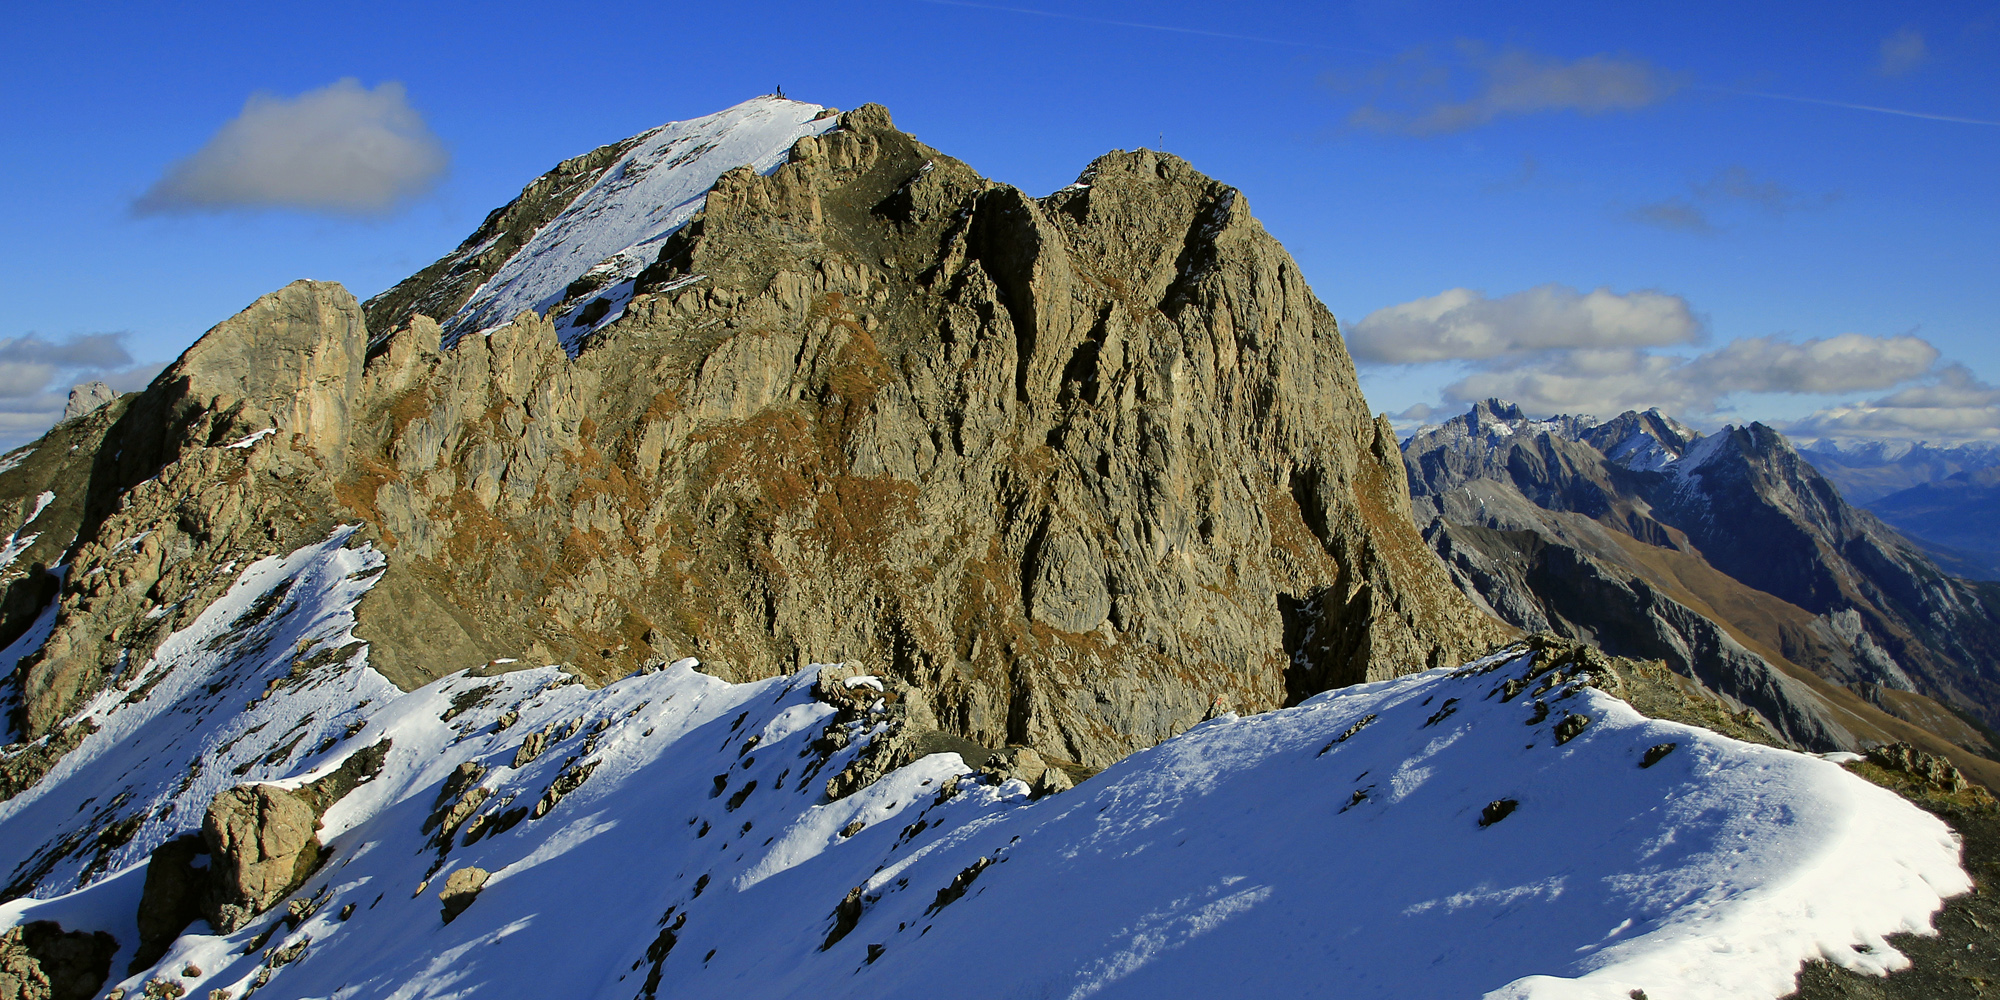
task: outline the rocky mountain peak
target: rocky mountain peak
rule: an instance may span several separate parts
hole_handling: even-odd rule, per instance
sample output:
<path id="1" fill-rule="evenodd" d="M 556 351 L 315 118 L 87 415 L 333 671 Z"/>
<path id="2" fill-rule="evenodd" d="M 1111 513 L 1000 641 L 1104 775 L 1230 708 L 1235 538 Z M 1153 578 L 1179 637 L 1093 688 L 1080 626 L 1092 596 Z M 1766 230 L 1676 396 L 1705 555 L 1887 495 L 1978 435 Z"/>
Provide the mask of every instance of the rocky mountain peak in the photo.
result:
<path id="1" fill-rule="evenodd" d="M 1368 414 L 1335 321 L 1235 190 L 1160 152 L 1115 152 L 1094 160 L 1075 183 L 1043 199 L 992 181 L 898 129 L 879 105 L 841 113 L 763 98 L 711 117 L 656 129 L 559 165 L 440 262 L 363 306 L 337 286 L 300 282 L 271 294 L 205 336 L 106 427 L 96 450 L 119 474 L 96 476 L 50 639 L 26 669 L 25 731 L 50 733 L 127 659 L 177 628 L 215 566 L 300 544 L 342 522 L 389 558 L 357 613 L 371 666 L 406 687 L 473 665 L 560 663 L 593 682 L 689 654 L 731 680 L 757 680 L 813 662 L 860 662 L 907 685 L 910 724 L 1098 766 L 1198 722 L 1218 700 L 1248 709 L 1294 701 L 1328 687 L 1464 659 L 1508 633 L 1455 591 L 1412 527 L 1393 432 Z"/>

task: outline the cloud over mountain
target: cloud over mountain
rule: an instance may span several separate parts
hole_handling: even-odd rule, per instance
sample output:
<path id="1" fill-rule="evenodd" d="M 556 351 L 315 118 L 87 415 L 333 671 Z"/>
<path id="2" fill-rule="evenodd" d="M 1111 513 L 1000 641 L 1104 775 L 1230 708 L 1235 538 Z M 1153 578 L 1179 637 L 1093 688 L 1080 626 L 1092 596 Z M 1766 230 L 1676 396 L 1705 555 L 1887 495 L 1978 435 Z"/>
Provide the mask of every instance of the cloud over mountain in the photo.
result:
<path id="1" fill-rule="evenodd" d="M 1372 312 L 1349 332 L 1349 345 L 1357 361 L 1401 364 L 1448 360 L 1481 360 L 1555 349 L 1606 349 L 1668 346 L 1699 341 L 1704 327 L 1679 296 L 1644 290 L 1620 294 L 1603 287 L 1587 293 L 1553 283 L 1490 299 L 1483 292 L 1462 288 Z"/>
<path id="2" fill-rule="evenodd" d="M 1798 341 L 1775 336 L 1740 338 L 1694 355 L 1672 350 L 1701 343 L 1706 329 L 1685 298 L 1649 289 L 1621 294 L 1602 288 L 1586 293 L 1552 283 L 1496 298 L 1463 287 L 1375 311 L 1350 328 L 1347 341 L 1357 362 L 1380 365 L 1456 363 L 1466 371 L 1439 391 L 1446 410 L 1491 397 L 1506 398 L 1534 414 L 1581 413 L 1603 416 L 1656 406 L 1692 421 L 1728 420 L 1732 398 L 1740 394 L 1828 395 L 1896 390 L 1878 399 L 1820 411 L 1789 426 L 1798 433 L 1815 436 L 1924 438 L 1941 441 L 2000 436 L 2000 391 L 1958 364 L 1940 368 L 1941 352 L 1918 335 L 1872 336 L 1855 332 Z M 1435 411 L 1427 403 L 1404 411 L 1406 420 L 1424 420 Z"/>
<path id="3" fill-rule="evenodd" d="M 250 96 L 240 115 L 223 125 L 197 152 L 173 165 L 133 206 L 135 213 L 143 215 L 266 209 L 287 209 L 355 215 L 384 213 L 429 190 L 447 169 L 449 158 L 442 144 L 408 102 L 403 85 L 391 80 L 369 90 L 350 77 L 290 99 L 262 92 Z"/>
<path id="4" fill-rule="evenodd" d="M 1791 434 L 1802 436 L 1930 441 L 1936 443 L 2000 440 L 2000 387 L 1980 379 L 1962 364 L 1950 364 L 1939 370 L 1933 380 L 1906 387 L 1878 399 L 1819 410 L 1785 428 Z"/>

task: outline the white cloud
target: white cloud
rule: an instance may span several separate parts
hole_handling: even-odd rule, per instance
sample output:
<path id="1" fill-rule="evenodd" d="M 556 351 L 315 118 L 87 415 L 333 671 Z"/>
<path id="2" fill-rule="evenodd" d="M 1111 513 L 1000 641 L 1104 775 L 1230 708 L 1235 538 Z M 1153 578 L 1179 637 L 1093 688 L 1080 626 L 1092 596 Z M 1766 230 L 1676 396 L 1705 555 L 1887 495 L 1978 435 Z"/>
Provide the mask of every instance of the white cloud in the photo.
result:
<path id="1" fill-rule="evenodd" d="M 1957 364 L 1939 368 L 1940 350 L 1922 337 L 1907 335 L 1880 337 L 1854 333 L 1796 341 L 1773 336 L 1737 339 L 1696 355 L 1660 351 L 1698 342 L 1704 330 L 1684 299 L 1656 291 L 1617 294 L 1603 288 L 1587 294 L 1548 284 L 1493 300 L 1471 289 L 1456 289 L 1374 312 L 1353 327 L 1348 344 L 1362 364 L 1407 366 L 1457 362 L 1460 376 L 1439 390 L 1442 408 L 1419 403 L 1396 416 L 1407 424 L 1487 398 L 1504 398 L 1539 416 L 1563 413 L 1607 416 L 1656 406 L 1694 424 L 1714 424 L 1728 419 L 1737 396 L 1751 394 L 1825 398 L 1849 393 L 1897 390 L 1879 399 L 1819 411 L 1787 428 L 1806 436 L 1922 438 L 1937 441 L 2000 437 L 2000 391 Z"/>
<path id="2" fill-rule="evenodd" d="M 1508 400 L 1537 415 L 1570 414 L 1614 415 L 1629 409 L 1643 409 L 1655 406 L 1678 416 L 1710 410 L 1715 396 L 1675 376 L 1685 361 L 1671 356 L 1629 351 L 1562 351 L 1497 370 L 1476 371 L 1443 388 L 1442 395 L 1447 402 L 1461 407 L 1479 399 L 1496 398 Z"/>
<path id="3" fill-rule="evenodd" d="M 1938 349 L 1916 336 L 1872 337 L 1854 332 L 1795 344 L 1772 337 L 1738 339 L 1688 362 L 1684 368 L 1685 376 L 1716 392 L 1767 392 L 1817 394 L 1886 389 L 1927 374 L 1940 356 Z"/>
<path id="4" fill-rule="evenodd" d="M 428 190 L 444 173 L 449 159 L 441 143 L 409 105 L 402 84 L 386 81 L 370 91 L 351 77 L 291 99 L 264 93 L 252 94 L 239 116 L 223 125 L 195 154 L 174 164 L 133 206 L 138 215 L 276 208 L 351 214 L 383 213 Z"/>
<path id="5" fill-rule="evenodd" d="M 1446 400 L 1461 404 L 1491 397 L 1506 399 L 1535 414 L 1580 413 L 1604 416 L 1655 406 L 1691 422 L 1711 421 L 1721 414 L 1727 397 L 1739 393 L 1822 394 L 1886 389 L 1926 375 L 1940 356 L 1936 348 L 1920 338 L 1907 336 L 1881 338 L 1852 333 L 1794 343 L 1772 337 L 1740 339 L 1690 358 L 1638 350 L 1557 350 L 1473 372 L 1441 390 Z"/>
<path id="6" fill-rule="evenodd" d="M 1785 427 L 1787 432 L 1799 436 L 1845 438 L 1924 440 L 1939 444 L 2000 440 L 2000 388 L 1979 379 L 1963 365 L 1951 364 L 1940 370 L 1932 381 L 1907 387 L 1876 400 L 1823 409 Z"/>
<path id="7" fill-rule="evenodd" d="M 1681 297 L 1645 290 L 1621 294 L 1602 288 L 1585 293 L 1553 283 L 1491 300 L 1476 290 L 1459 288 L 1368 314 L 1348 333 L 1349 348 L 1359 361 L 1388 363 L 1417 363 L 1446 360 L 1481 360 L 1555 349 L 1593 349 L 1667 346 L 1695 342 L 1702 336 L 1702 325 Z"/>
<path id="8" fill-rule="evenodd" d="M 1900 76 L 1912 72 L 1928 59 L 1927 44 L 1922 33 L 1913 27 L 1905 27 L 1883 39 L 1880 44 L 1877 72 L 1885 76 Z"/>
<path id="9" fill-rule="evenodd" d="M 1375 130 L 1427 134 L 1455 132 L 1487 124 L 1499 118 L 1565 111 L 1588 115 L 1635 110 L 1657 103 L 1677 89 L 1678 81 L 1640 59 L 1599 54 L 1566 61 L 1510 47 L 1495 53 L 1476 43 L 1461 42 L 1455 62 L 1439 63 L 1418 50 L 1376 69 L 1365 86 L 1373 92 L 1371 99 L 1349 116 L 1350 124 Z"/>

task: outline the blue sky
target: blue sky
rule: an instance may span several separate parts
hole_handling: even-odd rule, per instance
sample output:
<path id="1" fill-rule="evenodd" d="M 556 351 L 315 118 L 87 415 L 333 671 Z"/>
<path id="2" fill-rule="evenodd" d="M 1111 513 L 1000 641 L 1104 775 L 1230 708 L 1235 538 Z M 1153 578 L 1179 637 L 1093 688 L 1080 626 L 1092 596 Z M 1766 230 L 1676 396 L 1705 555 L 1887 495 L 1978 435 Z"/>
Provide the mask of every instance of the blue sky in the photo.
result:
<path id="1" fill-rule="evenodd" d="M 71 379 L 103 373 L 127 387 L 257 296 L 299 276 L 340 281 L 365 298 L 438 257 L 555 161 L 663 122 L 708 114 L 780 85 L 793 97 L 843 108 L 880 101 L 904 129 L 994 178 L 1044 195 L 1107 149 L 1160 145 L 1241 189 L 1348 331 L 1372 406 L 1413 420 L 1498 390 L 1541 412 L 1660 405 L 1703 425 L 1762 418 L 1810 435 L 2000 440 L 2000 5 L 1719 4 L 1518 6 L 1383 2 L 1314 5 L 1084 2 L 984 4 L 903 2 L 728 5 L 162 5 L 16 11 L 0 83 L 0 181 L 16 194 L 0 220 L 0 292 L 11 306 L 0 328 L 0 437 L 11 443 L 39 431 Z M 349 99 L 388 106 L 419 134 L 390 193 L 246 194 L 190 181 L 231 124 Z"/>

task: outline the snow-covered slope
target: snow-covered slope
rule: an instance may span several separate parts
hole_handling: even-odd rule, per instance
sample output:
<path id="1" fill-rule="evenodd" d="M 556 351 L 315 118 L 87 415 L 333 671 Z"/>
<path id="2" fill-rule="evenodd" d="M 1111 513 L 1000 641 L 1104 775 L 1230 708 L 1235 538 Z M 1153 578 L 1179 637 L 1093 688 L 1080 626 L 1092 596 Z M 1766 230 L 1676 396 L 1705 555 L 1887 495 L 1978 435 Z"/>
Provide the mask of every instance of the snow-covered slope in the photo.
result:
<path id="1" fill-rule="evenodd" d="M 559 215 L 535 232 L 443 325 L 448 344 L 467 333 L 499 326 L 526 308 L 545 313 L 559 306 L 603 298 L 607 304 L 585 320 L 574 307 L 557 316 L 558 334 L 573 354 L 582 335 L 619 317 L 632 294 L 633 279 L 656 259 L 662 243 L 701 210 L 705 195 L 722 173 L 744 164 L 763 174 L 782 164 L 796 139 L 833 129 L 839 119 L 820 106 L 766 95 L 701 118 L 666 124 L 635 138 L 635 145 Z M 477 247 L 462 256 L 477 256 Z"/>
<path id="2" fill-rule="evenodd" d="M 1641 717 L 1618 700 L 1515 649 L 1476 663 L 1323 694 L 1294 709 L 1209 721 L 1060 794 L 1031 801 L 1027 785 L 983 783 L 954 753 L 927 756 L 838 801 L 823 790 L 880 727 L 856 720 L 843 750 L 820 740 L 836 710 L 814 696 L 818 667 L 760 682 L 730 685 L 684 661 L 591 691 L 550 667 L 483 677 L 461 672 L 404 695 L 374 673 L 350 638 L 351 609 L 383 563 L 342 530 L 322 544 L 250 565 L 226 597 L 87 709 L 100 728 L 38 785 L 0 806 L 0 858 L 41 897 L 0 905 L 0 927 L 43 918 L 119 937 L 113 980 L 124 979 L 147 852 L 198 823 L 217 789 L 262 778 L 297 787 L 366 746 L 389 743 L 383 771 L 332 806 L 319 833 L 331 857 L 294 895 L 312 912 L 290 927 L 280 906 L 233 935 L 196 925 L 128 989 L 165 976 L 199 997 L 216 989 L 285 997 L 919 997 L 946 990 L 990 997 L 1342 996 L 1347 997 L 1777 997 L 1810 957 L 1876 973 L 1904 962 L 1883 935 L 1924 930 L 1943 897 L 1968 890 L 1954 837 L 1939 821 L 1829 762 Z M 448 777 L 466 761 L 484 766 L 479 814 L 441 852 L 424 829 Z M 492 876 L 456 920 L 442 920 L 438 892 L 454 871 L 476 866 Z M 530 734 L 546 734 L 547 749 L 523 760 Z"/>

